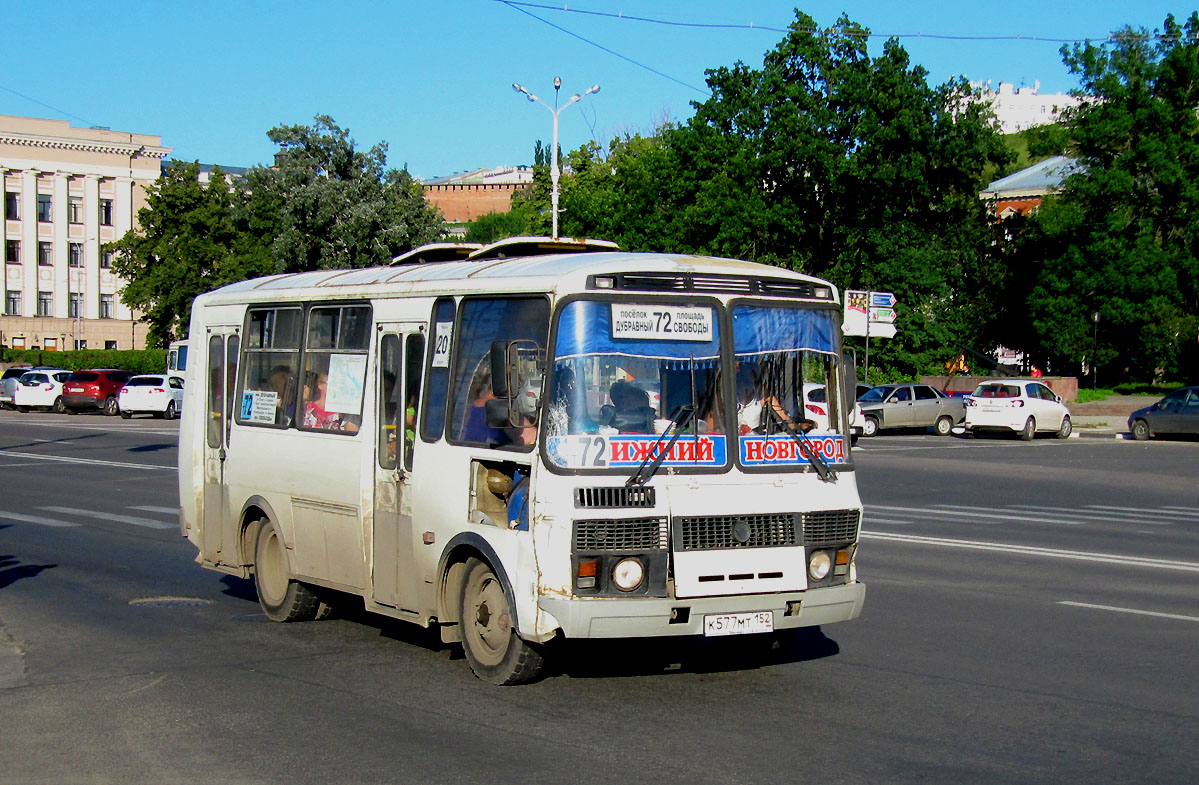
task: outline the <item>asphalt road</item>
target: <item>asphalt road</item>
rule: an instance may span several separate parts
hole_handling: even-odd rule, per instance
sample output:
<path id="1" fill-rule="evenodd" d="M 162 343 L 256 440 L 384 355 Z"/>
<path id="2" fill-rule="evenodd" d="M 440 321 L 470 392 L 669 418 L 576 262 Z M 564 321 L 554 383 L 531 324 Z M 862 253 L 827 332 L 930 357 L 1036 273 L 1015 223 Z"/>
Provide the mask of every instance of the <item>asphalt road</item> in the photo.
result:
<path id="1" fill-rule="evenodd" d="M 264 622 L 248 583 L 200 569 L 176 524 L 175 425 L 161 421 L 0 413 L 0 743 L 0 783 L 324 783 L 445 782 L 932 783 L 1199 782 L 1199 679 L 1199 442 L 1128 442 L 1111 439 L 970 440 L 913 435 L 876 437 L 855 453 L 867 513 L 858 569 L 868 585 L 866 609 L 858 620 L 813 631 L 779 650 L 747 640 L 567 644 L 554 651 L 556 668 L 540 683 L 499 689 L 474 680 L 459 653 L 418 628 L 359 614 L 323 622 L 281 625 Z"/>

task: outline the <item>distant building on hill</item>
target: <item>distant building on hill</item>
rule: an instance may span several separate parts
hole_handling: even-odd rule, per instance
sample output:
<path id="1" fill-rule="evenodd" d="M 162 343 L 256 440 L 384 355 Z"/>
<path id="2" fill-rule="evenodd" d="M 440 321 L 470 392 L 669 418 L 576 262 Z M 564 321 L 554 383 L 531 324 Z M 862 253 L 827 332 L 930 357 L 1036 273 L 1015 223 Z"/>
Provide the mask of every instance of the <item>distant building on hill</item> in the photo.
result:
<path id="1" fill-rule="evenodd" d="M 1081 99 L 1066 93 L 1040 94 L 1040 81 L 1035 81 L 1033 87 L 1018 87 L 1008 82 L 1000 82 L 997 90 L 991 87 L 991 82 L 971 82 L 971 87 L 981 90 L 983 100 L 989 102 L 999 123 L 1002 134 L 1012 134 L 1037 126 L 1057 122 L 1063 109 L 1076 107 L 1081 103 Z"/>
<path id="2" fill-rule="evenodd" d="M 1036 210 L 1042 202 L 1045 195 L 1058 192 L 1065 180 L 1077 167 L 1075 160 L 1066 156 L 1055 156 L 1003 178 L 993 181 L 979 194 L 982 199 L 994 202 L 994 210 L 996 217 L 1002 220 L 1017 215 L 1026 215 Z"/>
<path id="3" fill-rule="evenodd" d="M 484 168 L 426 180 L 422 182 L 426 201 L 441 210 L 448 223 L 462 223 L 471 221 L 486 213 L 493 212 L 501 213 L 510 211 L 512 194 L 530 189 L 533 181 L 533 171 L 531 166 L 511 166 L 507 167 Z"/>

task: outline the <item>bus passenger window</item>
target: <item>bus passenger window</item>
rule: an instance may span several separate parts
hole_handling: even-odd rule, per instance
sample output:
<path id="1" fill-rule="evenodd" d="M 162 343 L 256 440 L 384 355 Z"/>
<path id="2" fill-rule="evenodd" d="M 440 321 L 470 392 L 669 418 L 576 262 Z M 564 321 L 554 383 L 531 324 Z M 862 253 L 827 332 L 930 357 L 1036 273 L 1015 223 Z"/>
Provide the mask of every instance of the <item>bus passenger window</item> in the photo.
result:
<path id="1" fill-rule="evenodd" d="M 416 437 L 416 424 L 424 361 L 424 336 L 419 334 L 410 334 L 406 342 L 405 375 L 404 442 L 404 468 L 412 470 L 413 447 Z"/>
<path id="2" fill-rule="evenodd" d="M 370 332 L 370 306 L 329 306 L 310 309 L 305 352 L 302 429 L 356 433 L 360 426 Z"/>
<path id="3" fill-rule="evenodd" d="M 400 447 L 400 436 L 398 419 L 401 408 L 402 388 L 399 383 L 401 371 L 399 344 L 399 336 L 392 334 L 382 335 L 380 342 L 378 372 L 379 377 L 378 448 L 378 458 L 380 466 L 386 469 L 394 469 L 397 465 L 397 454 Z"/>
<path id="4" fill-rule="evenodd" d="M 247 314 L 242 367 L 241 398 L 236 413 L 237 422 L 241 425 L 289 427 L 295 423 L 299 382 L 296 377 L 299 364 L 300 344 L 302 329 L 302 310 L 298 308 L 272 308 L 251 309 Z"/>
<path id="5" fill-rule="evenodd" d="M 445 428 L 446 402 L 449 383 L 449 365 L 454 342 L 455 302 L 449 298 L 443 298 L 435 303 L 431 336 L 432 347 L 429 359 L 429 371 L 426 381 L 426 402 L 421 423 L 421 438 L 430 442 L 440 439 Z"/>

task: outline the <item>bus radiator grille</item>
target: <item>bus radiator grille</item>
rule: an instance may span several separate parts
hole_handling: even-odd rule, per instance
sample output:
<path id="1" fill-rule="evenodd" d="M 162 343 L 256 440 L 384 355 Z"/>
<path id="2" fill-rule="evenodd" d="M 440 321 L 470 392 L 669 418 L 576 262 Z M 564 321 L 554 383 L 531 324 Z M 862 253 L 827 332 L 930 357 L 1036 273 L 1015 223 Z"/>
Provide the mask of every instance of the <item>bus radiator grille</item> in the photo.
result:
<path id="1" fill-rule="evenodd" d="M 575 507 L 582 509 L 653 508 L 656 503 L 655 487 L 583 487 L 574 489 Z"/>
<path id="2" fill-rule="evenodd" d="M 683 551 L 691 551 L 742 548 L 795 546 L 799 543 L 800 515 L 787 513 L 723 516 L 680 517 L 676 519 L 677 533 L 676 547 Z"/>
<path id="3" fill-rule="evenodd" d="M 858 538 L 860 511 L 855 509 L 802 512 L 803 540 L 805 545 L 812 545 L 836 542 L 856 542 Z"/>
<path id="4" fill-rule="evenodd" d="M 666 518 L 653 518 L 582 520 L 574 521 L 573 543 L 574 553 L 605 551 L 638 551 L 667 549 L 669 542 L 669 526 Z"/>

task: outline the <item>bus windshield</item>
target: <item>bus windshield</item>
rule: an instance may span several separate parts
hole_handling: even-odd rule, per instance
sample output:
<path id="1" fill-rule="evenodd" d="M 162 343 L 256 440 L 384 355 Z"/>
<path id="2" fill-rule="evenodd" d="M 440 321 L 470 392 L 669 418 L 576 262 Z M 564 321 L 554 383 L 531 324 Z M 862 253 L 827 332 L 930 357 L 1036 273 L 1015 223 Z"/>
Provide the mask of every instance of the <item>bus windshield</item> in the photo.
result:
<path id="1" fill-rule="evenodd" d="M 642 461 L 662 434 L 686 417 L 687 437 L 677 440 L 663 466 L 723 466 L 727 463 L 724 416 L 719 402 L 721 333 L 715 304 L 703 305 L 577 300 L 565 304 L 558 315 L 551 390 L 546 405 L 544 426 L 550 463 L 561 467 L 590 469 L 635 466 Z"/>

